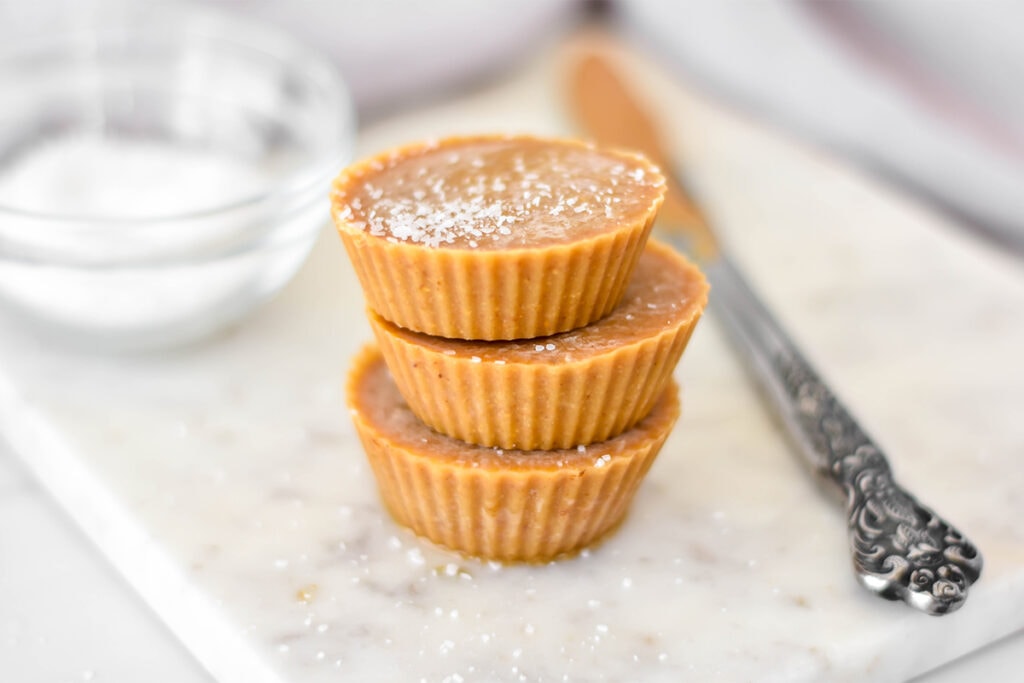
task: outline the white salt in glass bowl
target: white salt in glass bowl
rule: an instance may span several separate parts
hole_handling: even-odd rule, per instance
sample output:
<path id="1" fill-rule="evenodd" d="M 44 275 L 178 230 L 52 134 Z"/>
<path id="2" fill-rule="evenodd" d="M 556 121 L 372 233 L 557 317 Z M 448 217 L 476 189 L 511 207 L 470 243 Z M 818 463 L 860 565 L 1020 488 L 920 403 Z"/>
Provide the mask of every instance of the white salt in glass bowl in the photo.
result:
<path id="1" fill-rule="evenodd" d="M 329 181 L 350 159 L 356 124 L 347 91 L 328 62 L 281 32 L 206 8 L 141 2 L 107 3 L 67 2 L 52 16 L 38 10 L 34 26 L 24 24 L 32 6 L 0 24 L 0 81 L 0 304 L 6 309 L 0 321 L 28 321 L 71 341 L 116 348 L 152 348 L 192 341 L 238 320 L 283 287 L 301 266 L 328 218 Z"/>

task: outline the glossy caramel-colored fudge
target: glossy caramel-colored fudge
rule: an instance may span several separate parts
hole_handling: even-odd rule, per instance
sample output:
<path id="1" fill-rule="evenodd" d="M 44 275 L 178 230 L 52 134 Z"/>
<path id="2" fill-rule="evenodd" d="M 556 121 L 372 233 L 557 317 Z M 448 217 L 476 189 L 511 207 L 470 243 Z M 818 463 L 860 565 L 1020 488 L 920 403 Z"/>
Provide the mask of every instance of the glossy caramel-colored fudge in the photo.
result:
<path id="1" fill-rule="evenodd" d="M 651 240 L 639 261 L 621 303 L 607 316 L 585 327 L 547 337 L 510 341 L 473 341 L 442 338 L 402 329 L 370 311 L 371 324 L 391 373 L 410 408 L 425 423 L 441 433 L 478 445 L 525 449 L 565 448 L 609 439 L 630 428 L 648 414 L 665 387 L 707 303 L 708 285 L 698 269 L 670 248 Z"/>
<path id="2" fill-rule="evenodd" d="M 349 167 L 335 180 L 331 194 L 332 216 L 359 278 L 369 307 L 384 319 L 408 329 L 449 338 L 497 340 L 545 336 L 584 326 L 608 314 L 619 302 L 665 195 L 665 178 L 643 156 L 598 148 L 581 142 L 523 136 L 480 136 L 454 138 L 404 147 L 375 156 Z"/>
<path id="3" fill-rule="evenodd" d="M 633 428 L 612 439 L 585 447 L 540 451 L 505 450 L 471 445 L 435 432 L 416 418 L 399 393 L 377 348 L 367 347 L 352 361 L 347 390 L 350 411 L 374 473 L 384 504 L 398 522 L 439 544 L 473 556 L 509 562 L 542 562 L 575 552 L 599 540 L 621 522 L 636 491 L 663 444 L 679 414 L 678 392 L 674 382 L 665 387 L 650 414 Z"/>

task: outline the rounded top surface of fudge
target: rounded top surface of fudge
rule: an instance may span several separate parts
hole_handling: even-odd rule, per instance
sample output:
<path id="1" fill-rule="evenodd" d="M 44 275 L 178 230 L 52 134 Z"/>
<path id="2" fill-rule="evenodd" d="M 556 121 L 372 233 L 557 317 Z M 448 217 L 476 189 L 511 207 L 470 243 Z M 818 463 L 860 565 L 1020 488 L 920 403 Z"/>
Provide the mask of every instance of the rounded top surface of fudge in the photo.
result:
<path id="1" fill-rule="evenodd" d="M 453 138 L 400 148 L 349 167 L 335 181 L 331 195 L 333 214 L 338 224 L 386 240 L 435 248 L 494 250 L 547 247 L 582 240 L 642 221 L 656 210 L 665 195 L 665 179 L 655 166 L 637 154 L 601 149 L 582 142 L 526 136 L 477 136 Z"/>
<path id="2" fill-rule="evenodd" d="M 651 240 L 642 254 L 620 303 L 610 314 L 590 325 L 547 337 L 506 341 L 486 341 L 440 338 L 405 329 L 379 319 L 376 324 L 386 325 L 391 333 L 409 342 L 439 353 L 481 362 L 525 363 L 561 363 L 581 361 L 654 337 L 663 331 L 672 330 L 693 322 L 706 306 L 709 287 L 699 269 L 668 246 Z"/>
<path id="3" fill-rule="evenodd" d="M 602 467 L 618 457 L 631 457 L 636 451 L 665 436 L 680 414 L 680 405 L 676 383 L 670 381 L 650 414 L 631 429 L 613 438 L 586 446 L 563 449 L 528 451 L 477 446 L 438 433 L 419 420 L 405 402 L 391 377 L 380 351 L 370 345 L 362 351 L 354 361 L 347 392 L 350 411 L 357 414 L 376 431 L 386 436 L 389 442 L 408 451 L 452 465 L 505 471 L 519 469 L 532 471 L 571 468 Z"/>

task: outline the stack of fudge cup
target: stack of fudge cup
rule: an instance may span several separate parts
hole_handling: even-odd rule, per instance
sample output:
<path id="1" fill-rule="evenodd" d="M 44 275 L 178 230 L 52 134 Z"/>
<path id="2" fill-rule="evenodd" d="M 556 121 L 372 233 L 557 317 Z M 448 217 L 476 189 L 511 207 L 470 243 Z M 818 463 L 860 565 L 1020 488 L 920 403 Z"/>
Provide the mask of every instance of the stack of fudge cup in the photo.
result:
<path id="1" fill-rule="evenodd" d="M 708 286 L 699 270 L 678 253 L 647 238 L 665 193 L 665 178 L 643 157 L 574 141 L 523 136 L 458 137 L 403 147 L 354 164 L 335 180 L 331 194 L 333 218 L 363 289 L 376 344 L 365 347 L 352 362 L 347 385 L 349 408 L 375 476 L 382 501 L 397 521 L 436 543 L 473 556 L 505 562 L 543 562 L 579 551 L 616 529 L 680 413 L 678 389 L 671 376 L 706 305 Z"/>

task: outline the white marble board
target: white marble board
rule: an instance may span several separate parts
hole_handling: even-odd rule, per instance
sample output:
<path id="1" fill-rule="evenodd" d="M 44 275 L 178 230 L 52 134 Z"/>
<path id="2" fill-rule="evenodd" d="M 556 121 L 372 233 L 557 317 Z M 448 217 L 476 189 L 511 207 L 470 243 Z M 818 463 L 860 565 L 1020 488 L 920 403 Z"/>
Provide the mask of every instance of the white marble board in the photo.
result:
<path id="1" fill-rule="evenodd" d="M 219 681 L 245 683 L 352 680 L 509 681 L 665 680 L 882 681 L 906 679 L 1024 627 L 1024 467 L 1024 424 L 1019 417 L 1024 401 L 1024 268 L 911 203 L 670 83 L 647 63 L 627 58 L 637 84 L 656 99 L 712 215 L 768 300 L 892 457 L 899 479 L 957 523 L 985 552 L 986 570 L 963 611 L 937 620 L 868 595 L 852 579 L 841 511 L 812 483 L 772 422 L 710 316 L 703 321 L 677 374 L 684 387 L 684 417 L 653 469 L 623 527 L 611 540 L 574 560 L 538 567 L 498 567 L 441 551 L 397 526 L 385 515 L 342 403 L 341 383 L 348 359 L 370 336 L 356 283 L 337 240 L 328 229 L 296 281 L 267 308 L 225 336 L 187 350 L 116 358 L 61 349 L 0 317 L 0 428 L 43 484 Z M 571 131 L 557 106 L 562 53 L 536 60 L 497 86 L 375 124 L 363 132 L 362 153 L 429 135 L 477 130 Z"/>

